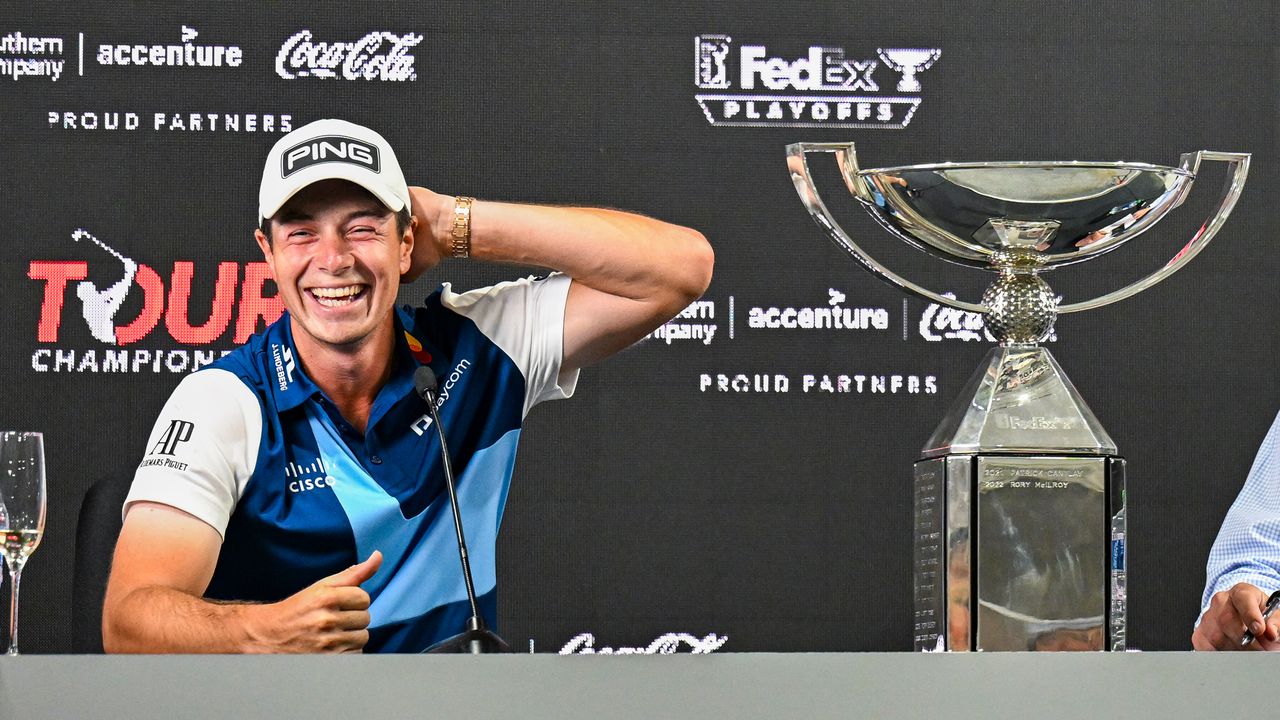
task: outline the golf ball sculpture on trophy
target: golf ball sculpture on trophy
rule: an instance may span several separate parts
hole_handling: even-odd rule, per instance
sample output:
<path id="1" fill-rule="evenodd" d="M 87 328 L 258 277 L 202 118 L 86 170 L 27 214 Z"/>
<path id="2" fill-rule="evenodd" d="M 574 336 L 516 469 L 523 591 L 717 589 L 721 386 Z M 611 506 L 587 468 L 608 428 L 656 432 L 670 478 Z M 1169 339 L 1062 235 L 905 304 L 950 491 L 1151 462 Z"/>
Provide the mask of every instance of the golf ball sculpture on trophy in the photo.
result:
<path id="1" fill-rule="evenodd" d="M 987 330 L 998 341 L 928 441 L 914 470 L 914 647 L 920 651 L 1067 650 L 1125 650 L 1124 461 L 1113 442 L 1048 350 L 1038 344 L 1052 329 L 1058 315 L 1102 307 L 1147 289 L 1180 269 L 1211 241 L 1236 205 L 1248 173 L 1248 154 L 1202 151 L 1183 155 L 1177 168 L 1126 162 L 1022 162 L 946 163 L 860 170 L 853 143 L 797 143 L 787 146 L 789 171 L 805 207 L 836 244 L 879 278 L 933 303 L 983 315 Z M 1061 305 L 1043 277 L 1048 270 L 1098 257 L 1145 232 L 1186 199 L 1203 162 L 1218 161 L 1228 164 L 1227 184 L 1213 214 L 1167 264 L 1134 283 L 1091 299 Z M 920 286 L 889 270 L 860 247 L 829 212 L 809 172 L 808 157 L 832 152 L 847 190 L 884 229 L 905 243 L 949 262 L 993 271 L 996 276 L 978 303 L 964 302 Z"/>

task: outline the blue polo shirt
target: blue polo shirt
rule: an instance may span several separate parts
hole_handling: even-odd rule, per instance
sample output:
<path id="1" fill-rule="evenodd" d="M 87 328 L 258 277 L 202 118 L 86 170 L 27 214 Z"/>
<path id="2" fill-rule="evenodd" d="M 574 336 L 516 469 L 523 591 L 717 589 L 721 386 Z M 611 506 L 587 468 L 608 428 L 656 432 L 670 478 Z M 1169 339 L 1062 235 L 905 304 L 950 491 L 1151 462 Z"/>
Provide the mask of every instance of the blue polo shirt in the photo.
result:
<path id="1" fill-rule="evenodd" d="M 173 505 L 211 524 L 225 539 L 206 596 L 212 599 L 276 602 L 381 550 L 384 560 L 378 574 L 362 585 L 371 598 L 368 652 L 417 652 L 464 629 L 469 612 L 443 475 L 439 441 L 425 402 L 414 393 L 413 373 L 420 364 L 430 365 L 440 382 L 439 414 L 448 439 L 479 603 L 486 622 L 495 624 L 495 543 L 509 487 L 523 418 L 535 403 L 571 395 L 577 372 L 561 374 L 563 314 L 569 279 L 558 275 L 540 280 L 528 279 L 454 295 L 447 285 L 417 308 L 401 307 L 395 312 L 396 342 L 390 378 L 376 396 L 364 434 L 357 432 L 305 373 L 294 346 L 287 314 L 233 353 L 184 379 L 160 414 L 126 504 L 145 500 Z"/>

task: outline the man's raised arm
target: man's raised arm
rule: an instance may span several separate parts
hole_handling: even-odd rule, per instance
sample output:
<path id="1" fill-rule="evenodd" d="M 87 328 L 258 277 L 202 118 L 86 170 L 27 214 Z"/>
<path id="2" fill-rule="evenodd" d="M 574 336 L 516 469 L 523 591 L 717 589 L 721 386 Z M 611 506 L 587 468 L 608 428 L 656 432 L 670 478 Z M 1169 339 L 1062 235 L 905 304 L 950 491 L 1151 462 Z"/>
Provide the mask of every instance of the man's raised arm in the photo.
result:
<path id="1" fill-rule="evenodd" d="M 572 277 L 565 311 L 563 371 L 591 365 L 633 344 L 702 295 L 710 282 L 714 258 L 710 245 L 700 232 L 639 215 L 606 209 L 537 206 L 478 201 L 470 207 L 470 256 L 481 260 L 507 262 L 551 268 Z M 405 279 L 410 280 L 452 253 L 456 215 L 454 198 L 415 187 L 410 189 L 417 226 L 413 265 Z"/>

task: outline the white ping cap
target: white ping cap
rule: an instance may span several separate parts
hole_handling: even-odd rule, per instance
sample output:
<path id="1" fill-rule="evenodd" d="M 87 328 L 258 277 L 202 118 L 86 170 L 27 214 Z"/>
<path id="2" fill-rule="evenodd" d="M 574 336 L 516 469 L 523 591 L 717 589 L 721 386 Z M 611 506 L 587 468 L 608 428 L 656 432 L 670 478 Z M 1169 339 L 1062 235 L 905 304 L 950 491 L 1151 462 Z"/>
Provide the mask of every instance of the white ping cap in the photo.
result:
<path id="1" fill-rule="evenodd" d="M 394 213 L 410 206 L 408 186 L 394 152 L 385 139 L 375 131 L 343 120 L 325 119 L 310 123 L 283 136 L 272 148 L 265 163 L 259 196 L 259 221 L 273 217 L 288 200 L 305 187 L 322 180 L 337 179 L 350 181 L 368 190 Z"/>

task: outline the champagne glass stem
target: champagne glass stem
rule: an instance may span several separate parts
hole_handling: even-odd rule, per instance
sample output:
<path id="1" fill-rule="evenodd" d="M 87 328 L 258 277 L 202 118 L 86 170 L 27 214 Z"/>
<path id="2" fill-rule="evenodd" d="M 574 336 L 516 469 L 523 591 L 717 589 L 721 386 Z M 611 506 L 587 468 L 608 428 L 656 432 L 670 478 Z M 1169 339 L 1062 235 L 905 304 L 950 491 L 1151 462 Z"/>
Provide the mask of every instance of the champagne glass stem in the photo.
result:
<path id="1" fill-rule="evenodd" d="M 22 567 L 20 562 L 12 562 L 10 566 L 10 575 L 12 583 L 11 592 L 9 634 L 9 645 L 6 654 L 10 656 L 18 655 L 18 622 L 19 590 Z"/>

